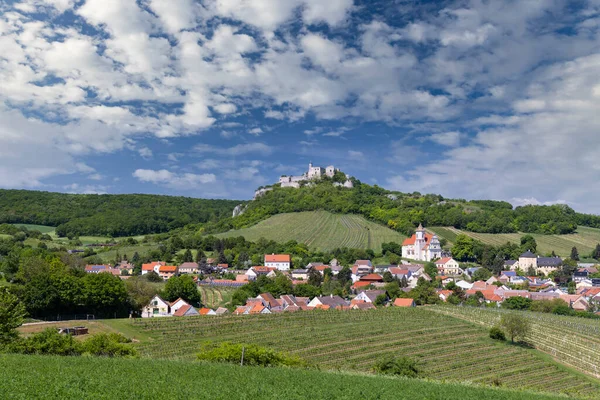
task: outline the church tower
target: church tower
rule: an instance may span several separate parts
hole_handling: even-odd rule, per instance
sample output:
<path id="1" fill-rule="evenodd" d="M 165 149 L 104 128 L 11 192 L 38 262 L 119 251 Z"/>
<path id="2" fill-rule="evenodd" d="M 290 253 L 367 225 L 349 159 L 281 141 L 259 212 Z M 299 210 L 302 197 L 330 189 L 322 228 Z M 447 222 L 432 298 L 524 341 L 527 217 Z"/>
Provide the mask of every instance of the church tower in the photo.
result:
<path id="1" fill-rule="evenodd" d="M 424 250 L 423 249 L 426 243 L 426 240 L 425 231 L 421 223 L 419 226 L 416 231 L 416 237 L 414 247 L 415 245 L 415 259 L 420 260 L 424 260 L 425 258 L 425 254 L 423 254 Z"/>

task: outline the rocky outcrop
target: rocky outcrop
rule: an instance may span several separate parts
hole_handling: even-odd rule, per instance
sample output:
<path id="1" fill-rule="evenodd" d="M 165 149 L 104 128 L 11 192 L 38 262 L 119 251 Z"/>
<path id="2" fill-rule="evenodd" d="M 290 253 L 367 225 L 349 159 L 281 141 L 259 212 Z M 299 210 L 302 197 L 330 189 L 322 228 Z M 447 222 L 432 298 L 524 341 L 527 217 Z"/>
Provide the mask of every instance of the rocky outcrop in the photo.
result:
<path id="1" fill-rule="evenodd" d="M 246 211 L 247 207 L 247 205 L 239 204 L 234 208 L 232 216 L 234 218 L 237 216 L 241 215 Z"/>

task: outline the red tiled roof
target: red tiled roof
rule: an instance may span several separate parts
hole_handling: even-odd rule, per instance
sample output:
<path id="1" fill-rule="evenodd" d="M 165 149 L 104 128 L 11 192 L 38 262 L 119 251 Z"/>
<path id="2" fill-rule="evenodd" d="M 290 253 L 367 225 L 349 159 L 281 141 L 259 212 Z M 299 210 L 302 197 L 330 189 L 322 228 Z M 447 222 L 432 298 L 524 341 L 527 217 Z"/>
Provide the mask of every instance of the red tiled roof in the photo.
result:
<path id="1" fill-rule="evenodd" d="M 381 275 L 377 274 L 367 274 L 369 275 L 362 276 L 360 279 L 360 281 L 382 281 L 383 279 Z"/>
<path id="2" fill-rule="evenodd" d="M 250 313 L 252 314 L 259 313 L 263 311 L 266 307 L 261 303 L 257 303 L 251 308 Z"/>
<path id="3" fill-rule="evenodd" d="M 414 299 L 408 298 L 398 298 L 394 301 L 393 305 L 399 307 L 410 307 L 414 306 Z"/>
<path id="4" fill-rule="evenodd" d="M 199 310 L 199 314 L 202 315 L 207 315 L 212 311 L 213 311 L 212 309 L 208 308 L 202 308 Z"/>
<path id="5" fill-rule="evenodd" d="M 185 305 L 181 307 L 172 315 L 177 316 L 184 316 L 186 312 L 190 310 L 191 306 L 192 305 Z"/>
<path id="6" fill-rule="evenodd" d="M 159 272 L 170 273 L 174 273 L 177 271 L 178 267 L 176 266 L 162 266 L 159 268 Z"/>
<path id="7" fill-rule="evenodd" d="M 290 262 L 290 255 L 286 254 L 272 254 L 270 255 L 265 255 L 265 263 L 268 262 Z"/>
<path id="8" fill-rule="evenodd" d="M 352 288 L 357 289 L 357 288 L 366 287 L 372 284 L 372 282 L 371 282 L 357 281 L 359 282 L 355 282 L 352 286 Z"/>
<path id="9" fill-rule="evenodd" d="M 142 270 L 150 271 L 153 270 L 154 266 L 158 264 L 159 265 L 163 266 L 166 265 L 166 262 L 160 261 L 154 261 L 154 262 L 142 264 Z"/>
<path id="10" fill-rule="evenodd" d="M 409 238 L 408 238 L 403 241 L 402 246 L 414 245 L 416 240 L 416 234 L 414 234 Z M 425 246 L 427 246 L 430 242 L 433 237 L 433 235 L 431 234 L 425 233 Z"/>
<path id="11" fill-rule="evenodd" d="M 436 261 L 435 264 L 438 265 L 438 264 L 441 265 L 445 264 L 451 260 L 453 259 L 450 257 L 445 257 Z"/>

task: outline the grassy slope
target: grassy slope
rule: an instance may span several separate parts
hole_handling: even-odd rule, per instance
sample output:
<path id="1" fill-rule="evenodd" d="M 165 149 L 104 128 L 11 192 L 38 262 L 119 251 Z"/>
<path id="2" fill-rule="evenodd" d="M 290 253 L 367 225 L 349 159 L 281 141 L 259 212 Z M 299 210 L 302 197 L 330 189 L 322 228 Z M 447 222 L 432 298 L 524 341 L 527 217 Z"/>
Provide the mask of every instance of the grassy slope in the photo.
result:
<path id="1" fill-rule="evenodd" d="M 138 344 L 141 354 L 146 357 L 192 360 L 200 342 L 205 340 L 255 343 L 295 354 L 325 369 L 369 371 L 377 360 L 391 354 L 405 355 L 417 359 L 427 378 L 460 381 L 469 380 L 475 383 L 490 384 L 496 379 L 506 386 L 567 393 L 571 394 L 600 393 L 598 381 L 581 375 L 541 356 L 540 352 L 490 340 L 486 329 L 465 321 L 439 314 L 426 308 L 411 309 L 387 309 L 365 312 L 318 312 L 270 315 L 211 317 L 168 318 L 135 321 L 130 329 L 141 333 L 133 337 L 142 341 Z M 152 340 L 144 340 L 140 335 L 145 335 Z"/>
<path id="2" fill-rule="evenodd" d="M 571 251 L 572 247 L 576 246 L 581 256 L 589 254 L 600 241 L 600 229 L 579 226 L 576 234 L 562 235 L 549 235 L 531 234 L 536 239 L 538 252 L 543 254 L 550 253 L 554 250 L 557 255 L 562 256 L 569 256 Z M 500 245 L 507 242 L 520 243 L 521 236 L 525 235 L 524 233 L 502 234 L 490 234 L 469 232 L 450 227 L 430 227 L 429 230 L 448 240 L 451 243 L 455 240 L 457 235 L 462 233 L 481 241 L 486 244 L 495 245 Z"/>
<path id="3" fill-rule="evenodd" d="M 112 359 L 101 358 L 0 355 L 0 368 L 3 372 L 3 377 L 0 381 L 0 391 L 4 399 L 58 399 L 62 398 L 111 399 L 256 399 L 395 399 L 418 400 L 433 399 L 492 400 L 559 399 L 555 396 L 463 385 L 354 374 L 326 373 L 315 370 L 300 370 L 281 368 L 242 367 L 235 365 L 209 364 L 160 360 Z"/>
<path id="4" fill-rule="evenodd" d="M 381 243 L 393 241 L 400 242 L 404 240 L 404 236 L 388 228 L 369 221 L 360 216 L 349 214 L 345 215 L 335 214 L 324 211 L 306 212 L 279 214 L 262 221 L 251 227 L 239 230 L 230 231 L 216 236 L 220 237 L 243 236 L 248 240 L 255 241 L 261 237 L 282 242 L 293 240 L 307 244 L 309 247 L 322 250 L 331 250 L 338 247 L 361 248 L 370 248 L 376 251 L 380 251 Z"/>

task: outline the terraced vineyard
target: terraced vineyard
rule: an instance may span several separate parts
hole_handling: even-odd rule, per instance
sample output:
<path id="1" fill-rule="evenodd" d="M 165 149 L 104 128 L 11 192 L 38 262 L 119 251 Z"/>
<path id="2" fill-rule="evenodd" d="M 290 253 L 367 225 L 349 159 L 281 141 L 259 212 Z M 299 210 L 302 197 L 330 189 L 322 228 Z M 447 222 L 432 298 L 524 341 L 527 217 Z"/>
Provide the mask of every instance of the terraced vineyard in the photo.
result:
<path id="1" fill-rule="evenodd" d="M 132 328 L 155 339 L 141 342 L 138 347 L 142 355 L 147 357 L 193 360 L 202 340 L 254 343 L 295 354 L 326 369 L 369 371 L 378 359 L 393 354 L 414 357 L 429 378 L 490 384 L 495 380 L 506 386 L 565 393 L 582 396 L 600 393 L 598 381 L 573 372 L 543 357 L 536 351 L 493 341 L 487 336 L 487 330 L 471 323 L 424 308 L 414 309 L 384 309 L 365 312 L 321 312 L 317 311 L 289 314 L 213 317 L 170 318 L 133 321 Z"/>
<path id="2" fill-rule="evenodd" d="M 220 306 L 224 306 L 231 301 L 232 294 L 237 289 L 233 288 L 219 287 L 204 286 L 200 286 L 199 289 L 201 293 L 201 300 L 204 306 L 215 309 Z"/>
<path id="3" fill-rule="evenodd" d="M 532 234 L 537 243 L 537 251 L 543 254 L 554 252 L 560 256 L 569 256 L 571 251 L 572 247 L 576 247 L 581 255 L 589 254 L 600 241 L 600 229 L 579 226 L 576 234 L 560 235 L 550 235 Z M 427 230 L 435 233 L 439 236 L 445 238 L 450 243 L 454 242 L 458 234 L 465 234 L 478 240 L 484 243 L 496 246 L 504 244 L 507 242 L 520 243 L 520 239 L 525 233 L 497 234 L 478 233 L 465 231 L 451 227 L 432 227 Z"/>
<path id="4" fill-rule="evenodd" d="M 314 212 L 306 212 L 279 214 L 271 217 L 249 228 L 231 231 L 216 235 L 218 237 L 227 237 L 244 236 L 247 240 L 255 241 L 262 237 L 280 242 L 295 240 L 302 243 L 306 243 L 309 247 L 325 251 L 332 250 L 339 247 L 358 248 L 369 248 L 380 252 L 382 243 L 391 241 L 402 242 L 406 237 L 388 228 L 366 220 L 361 216 L 350 214 L 334 214 L 324 211 L 316 211 Z"/>
<path id="5" fill-rule="evenodd" d="M 484 309 L 465 307 L 436 307 L 432 309 L 441 313 L 490 327 L 497 324 L 504 313 L 518 313 L 528 318 L 531 322 L 531 331 L 526 340 L 537 348 L 551 355 L 556 359 L 581 371 L 600 378 L 600 321 L 539 313 L 512 311 L 500 309 Z"/>

